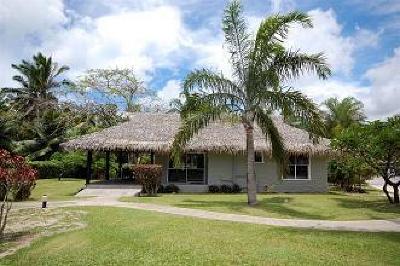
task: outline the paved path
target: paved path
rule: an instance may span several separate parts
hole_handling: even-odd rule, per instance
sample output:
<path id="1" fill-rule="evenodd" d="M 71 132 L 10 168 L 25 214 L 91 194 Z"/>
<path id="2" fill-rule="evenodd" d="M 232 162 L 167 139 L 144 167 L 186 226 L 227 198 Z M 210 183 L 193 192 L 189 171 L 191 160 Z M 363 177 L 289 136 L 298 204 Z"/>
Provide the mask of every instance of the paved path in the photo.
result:
<path id="1" fill-rule="evenodd" d="M 78 199 L 73 201 L 53 202 L 49 202 L 49 208 L 65 207 L 98 206 L 128 208 L 146 210 L 169 214 L 193 217 L 204 219 L 226 221 L 276 226 L 303 228 L 308 229 L 332 230 L 339 231 L 356 231 L 379 232 L 400 232 L 400 219 L 386 220 L 369 220 L 347 221 L 314 220 L 294 219 L 282 219 L 236 214 L 220 213 L 197 209 L 182 208 L 169 206 L 141 203 L 125 202 L 120 202 L 116 197 L 96 197 L 92 198 Z M 15 208 L 25 208 L 40 207 L 40 202 L 23 202 L 14 204 Z"/>

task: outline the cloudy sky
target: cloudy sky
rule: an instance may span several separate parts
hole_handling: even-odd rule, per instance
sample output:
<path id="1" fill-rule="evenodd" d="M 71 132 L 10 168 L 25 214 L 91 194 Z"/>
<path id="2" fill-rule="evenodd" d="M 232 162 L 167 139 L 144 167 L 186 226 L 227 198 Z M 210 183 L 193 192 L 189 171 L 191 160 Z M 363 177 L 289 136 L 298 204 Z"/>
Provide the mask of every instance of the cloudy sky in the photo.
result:
<path id="1" fill-rule="evenodd" d="M 71 69 L 68 74 L 69 78 L 73 79 L 82 74 L 88 68 L 133 67 L 148 87 L 158 91 L 158 96 L 167 101 L 180 93 L 180 82 L 190 70 L 202 67 L 209 67 L 229 75 L 231 71 L 228 60 L 228 56 L 223 47 L 223 36 L 220 28 L 222 11 L 226 2 L 222 0 L 148 0 L 144 1 L 132 0 L 0 0 L 0 87 L 11 85 L 13 72 L 9 66 L 40 51 L 54 57 L 57 62 L 69 65 Z M 324 52 L 334 74 L 328 81 L 320 81 L 313 76 L 306 76 L 290 84 L 302 91 L 319 103 L 328 97 L 335 96 L 340 97 L 353 96 L 363 100 L 369 118 L 380 118 L 400 112 L 400 0 L 376 0 L 372 1 L 354 0 L 333 1 L 319 0 L 244 0 L 245 12 L 250 30 L 254 32 L 262 19 L 272 13 L 285 12 L 296 9 L 305 11 L 313 18 L 314 29 L 291 28 L 287 48 L 298 49 L 308 52 Z"/>

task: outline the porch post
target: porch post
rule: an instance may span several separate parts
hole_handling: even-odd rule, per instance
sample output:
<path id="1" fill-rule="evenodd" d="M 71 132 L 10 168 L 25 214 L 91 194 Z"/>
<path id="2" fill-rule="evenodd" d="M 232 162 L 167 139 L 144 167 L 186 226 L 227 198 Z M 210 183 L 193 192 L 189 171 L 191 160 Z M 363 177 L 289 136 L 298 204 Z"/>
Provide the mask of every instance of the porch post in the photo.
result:
<path id="1" fill-rule="evenodd" d="M 150 155 L 151 157 L 151 164 L 154 164 L 155 159 L 154 161 L 155 157 L 154 159 L 155 155 L 156 154 L 152 151 Z"/>
<path id="2" fill-rule="evenodd" d="M 108 180 L 110 179 L 110 151 L 106 151 L 105 164 L 105 179 Z"/>
<path id="3" fill-rule="evenodd" d="M 122 178 L 122 151 L 119 151 L 117 156 L 118 164 L 118 174 L 119 178 Z"/>
<path id="4" fill-rule="evenodd" d="M 91 179 L 92 173 L 92 165 L 93 157 L 92 152 L 93 151 L 89 150 L 87 152 L 87 164 L 86 171 L 87 169 L 86 180 L 86 184 L 89 184 Z"/>

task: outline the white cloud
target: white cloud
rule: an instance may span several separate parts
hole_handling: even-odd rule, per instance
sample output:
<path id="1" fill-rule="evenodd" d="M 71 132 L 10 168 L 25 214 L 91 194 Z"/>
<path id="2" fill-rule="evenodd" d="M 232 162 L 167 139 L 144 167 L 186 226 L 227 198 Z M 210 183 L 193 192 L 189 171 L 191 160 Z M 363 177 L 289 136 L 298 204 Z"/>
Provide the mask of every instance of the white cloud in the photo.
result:
<path id="1" fill-rule="evenodd" d="M 179 98 L 182 91 L 181 86 L 181 84 L 179 80 L 169 80 L 165 86 L 162 89 L 157 92 L 157 96 L 162 100 L 167 103 L 169 103 L 172 99 Z"/>
<path id="2" fill-rule="evenodd" d="M 400 67 L 400 47 L 397 47 L 394 51 L 393 56 L 384 60 L 383 62 L 368 70 L 365 74 L 365 78 L 371 82 L 371 87 L 369 97 L 367 98 L 368 110 L 369 114 L 374 117 L 381 117 L 385 115 L 400 114 L 400 107 L 399 103 L 400 95 L 400 77 L 399 73 Z"/>

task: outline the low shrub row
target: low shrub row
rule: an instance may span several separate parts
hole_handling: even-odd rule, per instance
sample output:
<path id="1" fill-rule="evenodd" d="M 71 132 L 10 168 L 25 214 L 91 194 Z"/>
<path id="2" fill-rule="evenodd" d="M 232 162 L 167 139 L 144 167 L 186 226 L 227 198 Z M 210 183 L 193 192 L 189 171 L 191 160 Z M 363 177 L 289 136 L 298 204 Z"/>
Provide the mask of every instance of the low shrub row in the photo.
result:
<path id="1" fill-rule="evenodd" d="M 211 185 L 208 187 L 210 193 L 237 193 L 241 192 L 242 189 L 241 188 L 238 184 L 228 185 L 224 184 L 219 186 L 217 185 Z"/>
<path id="2" fill-rule="evenodd" d="M 86 167 L 79 164 L 76 165 L 72 164 L 68 165 L 63 162 L 53 161 L 32 161 L 28 164 L 38 171 L 39 177 L 41 179 L 64 178 L 81 178 L 85 177 L 86 173 Z"/>
<path id="3" fill-rule="evenodd" d="M 173 184 L 170 184 L 166 186 L 161 185 L 158 190 L 158 193 L 179 193 L 180 190 L 179 187 Z"/>

